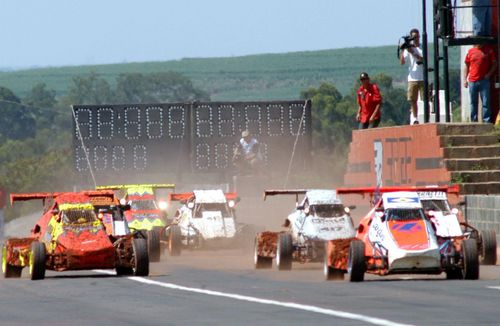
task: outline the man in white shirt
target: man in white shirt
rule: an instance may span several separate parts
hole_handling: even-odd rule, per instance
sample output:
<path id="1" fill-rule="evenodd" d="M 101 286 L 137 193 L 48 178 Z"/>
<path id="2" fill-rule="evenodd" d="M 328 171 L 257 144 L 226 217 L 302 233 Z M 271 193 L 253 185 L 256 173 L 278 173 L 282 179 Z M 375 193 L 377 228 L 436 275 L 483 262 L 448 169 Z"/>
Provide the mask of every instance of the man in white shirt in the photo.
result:
<path id="1" fill-rule="evenodd" d="M 233 157 L 233 162 L 239 169 L 241 173 L 247 168 L 258 169 L 261 159 L 259 148 L 260 145 L 256 139 L 252 137 L 249 131 L 246 130 L 242 132 L 242 137 L 239 141 L 238 147 L 235 150 Z"/>
<path id="2" fill-rule="evenodd" d="M 400 57 L 400 62 L 403 66 L 407 62 L 409 63 L 408 84 L 407 98 L 410 103 L 411 108 L 410 117 L 410 124 L 418 124 L 417 116 L 418 112 L 417 103 L 419 93 L 422 100 L 424 98 L 423 93 L 424 93 L 423 58 L 422 50 L 420 47 L 420 35 L 418 29 L 412 29 L 409 34 L 413 39 L 411 47 L 405 49 Z"/>

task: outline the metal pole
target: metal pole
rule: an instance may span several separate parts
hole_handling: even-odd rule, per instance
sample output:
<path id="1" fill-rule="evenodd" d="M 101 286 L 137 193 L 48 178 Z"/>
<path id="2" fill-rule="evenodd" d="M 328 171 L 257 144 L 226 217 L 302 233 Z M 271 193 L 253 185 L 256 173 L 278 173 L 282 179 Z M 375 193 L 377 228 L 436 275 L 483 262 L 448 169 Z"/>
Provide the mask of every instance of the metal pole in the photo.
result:
<path id="1" fill-rule="evenodd" d="M 439 91 L 440 87 L 439 68 L 440 63 L 439 52 L 439 46 L 438 27 L 439 11 L 436 13 L 434 10 L 433 15 L 433 26 L 434 36 L 433 40 L 434 44 L 433 43 L 434 53 L 434 92 L 433 105 L 435 116 L 435 122 L 440 122 L 440 103 L 439 98 L 440 100 Z"/>
<path id="2" fill-rule="evenodd" d="M 498 38 L 500 37 L 500 1 L 497 0 L 496 2 L 497 10 L 497 19 L 498 17 L 497 24 L 497 41 L 498 51 L 497 65 L 498 81 L 495 86 L 495 89 L 499 89 L 500 87 L 500 69 L 498 69 L 500 64 L 500 42 Z"/>
<path id="3" fill-rule="evenodd" d="M 449 62 L 448 47 L 444 41 L 443 43 L 443 62 L 444 80 L 445 102 L 445 106 L 446 122 L 451 122 L 450 104 L 449 79 Z"/>
<path id="4" fill-rule="evenodd" d="M 427 123 L 429 122 L 429 117 L 428 88 L 429 90 L 428 83 L 428 66 L 427 39 L 426 16 L 426 0 L 422 0 L 422 15 L 423 19 L 422 22 L 423 26 L 422 31 L 423 29 L 422 40 L 423 61 L 424 87 L 424 94 L 423 98 L 424 104 L 424 122 Z"/>

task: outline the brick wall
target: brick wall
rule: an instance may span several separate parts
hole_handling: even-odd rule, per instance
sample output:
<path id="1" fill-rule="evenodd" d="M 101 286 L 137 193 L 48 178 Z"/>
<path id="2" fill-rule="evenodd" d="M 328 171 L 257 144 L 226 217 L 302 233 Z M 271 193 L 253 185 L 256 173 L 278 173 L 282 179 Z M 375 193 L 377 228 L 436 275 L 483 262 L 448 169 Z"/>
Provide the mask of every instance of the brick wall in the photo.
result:
<path id="1" fill-rule="evenodd" d="M 492 229 L 496 231 L 497 235 L 500 235 L 500 195 L 465 195 L 466 205 L 466 215 L 471 225 L 479 229 Z"/>

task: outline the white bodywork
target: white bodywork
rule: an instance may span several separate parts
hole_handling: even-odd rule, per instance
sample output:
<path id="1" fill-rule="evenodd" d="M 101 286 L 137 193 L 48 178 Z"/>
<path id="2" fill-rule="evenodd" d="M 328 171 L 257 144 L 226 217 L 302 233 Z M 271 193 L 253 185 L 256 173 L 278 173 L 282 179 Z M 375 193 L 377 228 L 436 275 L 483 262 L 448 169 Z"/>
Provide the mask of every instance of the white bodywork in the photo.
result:
<path id="1" fill-rule="evenodd" d="M 423 204 L 428 203 L 428 205 L 423 205 L 431 208 L 432 214 L 431 220 L 435 227 L 437 236 L 442 237 L 458 237 L 463 235 L 463 234 L 457 215 L 450 211 L 447 196 L 445 192 L 437 191 L 428 191 L 426 192 L 419 192 L 418 194 Z M 447 208 L 446 210 L 442 210 L 443 206 Z M 434 206 L 433 203 L 439 204 Z"/>
<path id="2" fill-rule="evenodd" d="M 194 190 L 193 192 L 195 196 L 195 199 L 196 203 L 226 203 L 227 201 L 223 191 L 219 189 L 217 190 Z"/>
<path id="3" fill-rule="evenodd" d="M 193 210 L 184 204 L 179 210 L 180 213 L 175 222 L 180 226 L 183 242 L 187 245 L 187 238 L 196 237 L 201 236 L 203 240 L 230 238 L 234 238 L 236 234 L 236 227 L 234 217 L 230 208 L 228 207 L 226 198 L 222 190 L 194 190 L 195 197 Z M 193 213 L 198 209 L 199 206 L 204 204 L 216 204 L 221 205 L 226 208 L 222 210 L 202 210 L 197 214 Z"/>
<path id="4" fill-rule="evenodd" d="M 370 241 L 374 247 L 379 249 L 383 255 L 387 256 L 388 260 L 388 268 L 389 272 L 411 271 L 440 269 L 441 265 L 441 257 L 439 247 L 436 236 L 430 222 L 425 218 L 418 221 L 411 221 L 393 222 L 392 227 L 395 233 L 390 230 L 390 222 L 384 219 L 384 215 L 375 213 L 369 228 L 368 236 Z M 392 208 L 399 209 L 422 209 L 418 194 L 414 192 L 396 192 L 394 193 L 384 193 L 382 197 L 385 211 Z M 396 237 L 396 229 L 404 241 L 403 235 L 407 231 L 410 238 L 412 232 L 418 232 L 426 238 L 425 243 L 421 243 L 400 245 Z M 379 255 L 375 250 L 373 255 Z"/>
<path id="5" fill-rule="evenodd" d="M 342 214 L 334 216 L 320 217 L 314 214 L 306 214 L 303 209 L 297 209 L 288 216 L 291 232 L 295 243 L 302 244 L 309 240 L 319 240 L 323 241 L 327 240 L 344 239 L 354 237 L 356 232 L 352 223 L 351 217 L 344 212 L 342 207 Z M 306 195 L 302 204 L 302 208 L 307 201 L 310 207 L 316 205 L 342 205 L 334 190 L 311 190 L 306 192 Z"/>

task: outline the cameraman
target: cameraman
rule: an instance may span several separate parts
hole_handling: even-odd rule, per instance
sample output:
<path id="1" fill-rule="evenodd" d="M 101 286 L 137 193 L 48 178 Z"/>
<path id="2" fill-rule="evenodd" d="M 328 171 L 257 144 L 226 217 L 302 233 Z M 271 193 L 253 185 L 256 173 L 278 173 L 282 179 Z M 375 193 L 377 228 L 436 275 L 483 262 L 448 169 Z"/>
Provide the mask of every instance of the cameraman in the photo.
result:
<path id="1" fill-rule="evenodd" d="M 415 28 L 410 31 L 409 45 L 405 41 L 404 48 L 402 55 L 400 57 L 400 62 L 403 66 L 408 60 L 409 66 L 408 81 L 407 98 L 411 105 L 410 120 L 410 124 L 418 124 L 417 115 L 418 113 L 417 102 L 419 92 L 420 96 L 423 100 L 424 89 L 423 72 L 423 57 L 422 50 L 420 47 L 420 35 L 418 29 Z"/>

